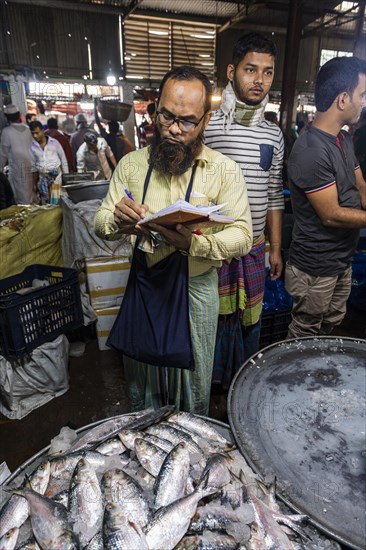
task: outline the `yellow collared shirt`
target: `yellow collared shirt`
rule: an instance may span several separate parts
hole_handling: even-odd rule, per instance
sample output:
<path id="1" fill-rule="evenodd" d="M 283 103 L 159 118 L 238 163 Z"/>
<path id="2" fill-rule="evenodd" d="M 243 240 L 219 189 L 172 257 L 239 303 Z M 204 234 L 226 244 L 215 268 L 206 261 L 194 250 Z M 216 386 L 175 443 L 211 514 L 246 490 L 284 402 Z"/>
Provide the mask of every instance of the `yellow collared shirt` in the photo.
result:
<path id="1" fill-rule="evenodd" d="M 204 273 L 213 266 L 220 267 L 223 260 L 230 260 L 234 257 L 241 257 L 248 253 L 252 245 L 252 224 L 247 192 L 242 172 L 238 164 L 219 152 L 203 146 L 201 153 L 196 157 L 197 166 L 189 203 L 195 205 L 224 204 L 225 215 L 232 217 L 236 221 L 229 225 L 202 230 L 202 235 L 193 234 L 189 254 L 189 275 L 194 276 Z M 94 220 L 95 231 L 101 238 L 117 239 L 122 236 L 116 233 L 118 227 L 114 221 L 115 206 L 125 195 L 124 188 L 127 188 L 136 202 L 141 204 L 144 184 L 148 168 L 149 147 L 125 155 L 118 164 L 111 179 L 108 193 L 96 213 Z M 184 199 L 191 175 L 191 169 L 179 176 L 164 175 L 153 170 L 144 203 L 149 206 L 149 214 L 153 214 L 181 198 Z M 158 249 L 152 254 L 147 254 L 148 264 L 152 265 L 175 251 L 174 247 L 166 245 Z"/>

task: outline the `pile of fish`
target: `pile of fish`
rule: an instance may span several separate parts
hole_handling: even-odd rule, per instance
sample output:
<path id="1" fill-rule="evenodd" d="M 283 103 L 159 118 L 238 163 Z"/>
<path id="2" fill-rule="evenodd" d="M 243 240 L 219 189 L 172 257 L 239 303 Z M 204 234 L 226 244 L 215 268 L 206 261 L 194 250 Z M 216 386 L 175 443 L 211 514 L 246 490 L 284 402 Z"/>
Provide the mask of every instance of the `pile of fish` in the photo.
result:
<path id="1" fill-rule="evenodd" d="M 165 407 L 157 411 L 145 411 L 113 418 L 90 429 L 64 452 L 55 456 L 47 456 L 24 481 L 20 487 L 7 488 L 8 498 L 0 513 L 0 550 L 26 549 L 63 550 L 81 549 L 88 550 L 140 550 L 247 549 L 251 550 L 270 549 L 285 550 L 307 548 L 308 539 L 299 525 L 307 519 L 303 516 L 281 514 L 275 498 L 273 484 L 267 484 L 258 479 L 233 444 L 202 418 L 184 412 L 174 413 L 171 407 Z"/>

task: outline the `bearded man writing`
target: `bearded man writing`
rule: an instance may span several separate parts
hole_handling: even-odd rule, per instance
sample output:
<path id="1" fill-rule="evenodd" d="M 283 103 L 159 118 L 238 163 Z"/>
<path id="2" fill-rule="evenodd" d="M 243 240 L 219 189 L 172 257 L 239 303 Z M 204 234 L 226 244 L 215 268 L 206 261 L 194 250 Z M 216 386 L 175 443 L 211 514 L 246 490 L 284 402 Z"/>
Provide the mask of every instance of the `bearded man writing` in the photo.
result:
<path id="1" fill-rule="evenodd" d="M 110 334 L 109 345 L 123 352 L 125 377 L 133 411 L 172 402 L 177 409 L 204 415 L 208 414 L 210 390 L 218 315 L 218 290 L 217 269 L 223 261 L 244 255 L 250 250 L 252 242 L 252 226 L 246 188 L 240 168 L 235 162 L 203 145 L 202 135 L 210 119 L 211 85 L 206 75 L 191 67 L 186 66 L 170 70 L 161 81 L 154 138 L 151 146 L 128 154 L 119 163 L 111 180 L 109 191 L 96 214 L 94 223 L 97 234 L 105 238 L 118 239 L 123 231 L 136 235 L 130 276 L 120 313 Z M 235 221 L 221 229 L 206 228 L 199 233 L 180 224 L 169 228 L 150 223 L 147 229 L 135 224 L 149 214 L 153 214 L 182 198 L 194 205 L 225 204 L 225 213 Z M 150 246 L 150 229 L 162 237 L 159 246 Z"/>

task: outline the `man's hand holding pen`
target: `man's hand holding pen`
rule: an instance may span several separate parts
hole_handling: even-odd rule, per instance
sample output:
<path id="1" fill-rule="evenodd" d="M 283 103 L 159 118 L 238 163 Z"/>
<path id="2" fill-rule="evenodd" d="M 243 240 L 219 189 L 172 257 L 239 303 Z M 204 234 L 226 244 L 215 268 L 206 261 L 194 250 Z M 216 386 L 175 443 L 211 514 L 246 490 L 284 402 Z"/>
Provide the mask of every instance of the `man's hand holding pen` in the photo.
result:
<path id="1" fill-rule="evenodd" d="M 140 220 L 144 219 L 149 209 L 148 205 L 136 203 L 130 193 L 125 190 L 127 196 L 123 197 L 120 202 L 115 205 L 114 216 L 114 220 L 122 232 L 127 234 L 144 235 L 148 236 L 154 240 L 154 232 L 160 233 L 166 243 L 174 246 L 179 250 L 183 250 L 188 251 L 190 247 L 192 236 L 192 230 L 187 228 L 181 224 L 177 224 L 174 229 L 172 227 L 168 228 L 157 224 L 151 223 L 144 226 L 136 225 Z"/>
<path id="2" fill-rule="evenodd" d="M 123 197 L 120 202 L 115 205 L 114 216 L 114 220 L 118 227 L 122 229 L 125 226 L 133 226 L 135 227 L 127 232 L 133 234 L 149 234 L 149 231 L 139 226 L 136 226 L 137 222 L 144 218 L 149 209 L 148 204 L 141 205 L 137 203 L 131 198 L 127 197 Z"/>

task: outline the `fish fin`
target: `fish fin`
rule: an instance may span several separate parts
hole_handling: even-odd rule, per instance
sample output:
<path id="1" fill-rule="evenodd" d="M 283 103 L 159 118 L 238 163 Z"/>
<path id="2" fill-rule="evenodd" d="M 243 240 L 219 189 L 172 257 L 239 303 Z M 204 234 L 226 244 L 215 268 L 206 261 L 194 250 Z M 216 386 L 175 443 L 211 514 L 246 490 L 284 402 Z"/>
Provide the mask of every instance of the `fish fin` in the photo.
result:
<path id="1" fill-rule="evenodd" d="M 246 476 L 245 472 L 241 469 L 239 473 L 239 479 L 243 484 L 247 484 L 248 482 L 247 476 Z"/>
<path id="2" fill-rule="evenodd" d="M 201 493 L 201 498 L 203 498 L 212 494 L 216 493 L 220 490 L 219 489 L 215 487 L 209 487 L 208 484 L 210 471 L 207 471 L 203 476 L 196 487 L 194 492 L 197 493 Z"/>
<path id="3" fill-rule="evenodd" d="M 33 489 L 31 482 L 30 476 L 27 474 L 25 474 L 25 479 L 22 485 L 22 488 L 25 489 Z"/>
<path id="4" fill-rule="evenodd" d="M 143 532 L 142 530 L 139 526 L 134 520 L 131 515 L 127 517 L 127 522 L 135 531 L 140 537 Z"/>
<path id="5" fill-rule="evenodd" d="M 274 519 L 279 523 L 281 527 L 284 525 L 290 529 L 298 534 L 302 538 L 305 540 L 311 540 L 311 537 L 308 535 L 301 529 L 298 526 L 299 523 L 303 523 L 308 520 L 308 516 L 300 514 L 289 515 L 281 514 L 273 514 Z"/>
<path id="6" fill-rule="evenodd" d="M 273 476 L 267 477 L 263 480 L 257 479 L 258 483 L 260 487 L 265 495 L 274 496 L 275 494 L 276 482 L 276 478 L 273 474 Z"/>

